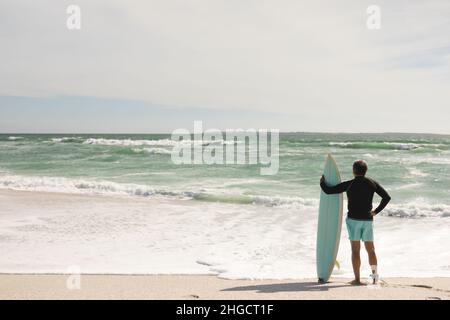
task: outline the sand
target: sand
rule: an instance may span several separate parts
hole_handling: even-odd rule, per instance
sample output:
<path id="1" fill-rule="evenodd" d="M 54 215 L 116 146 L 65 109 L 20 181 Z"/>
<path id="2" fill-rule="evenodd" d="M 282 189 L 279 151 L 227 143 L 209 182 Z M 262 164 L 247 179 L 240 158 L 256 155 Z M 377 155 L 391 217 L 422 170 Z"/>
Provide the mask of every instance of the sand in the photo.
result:
<path id="1" fill-rule="evenodd" d="M 322 285 L 317 284 L 314 279 L 294 280 L 234 280 L 222 279 L 214 276 L 178 275 L 81 275 L 79 284 L 81 288 L 77 289 L 73 288 L 78 282 L 66 275 L 35 275 L 1 274 L 0 279 L 0 299 L 187 299 L 322 299 L 348 299 L 352 300 L 367 299 L 410 299 L 421 300 L 425 299 L 440 300 L 450 300 L 450 278 L 399 278 L 385 279 L 377 286 L 372 285 L 355 287 L 348 284 L 349 279 L 332 279 L 330 283 Z M 68 289 L 67 282 L 71 285 L 72 289 Z"/>

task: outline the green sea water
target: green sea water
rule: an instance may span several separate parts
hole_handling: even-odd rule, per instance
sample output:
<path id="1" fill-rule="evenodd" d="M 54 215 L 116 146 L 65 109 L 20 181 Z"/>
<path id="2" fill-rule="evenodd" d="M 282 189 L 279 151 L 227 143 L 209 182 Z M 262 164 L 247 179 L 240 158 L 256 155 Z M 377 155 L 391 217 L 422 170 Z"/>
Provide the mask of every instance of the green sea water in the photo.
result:
<path id="1" fill-rule="evenodd" d="M 246 205 L 287 206 L 304 205 L 319 198 L 318 182 L 323 169 L 325 154 L 333 154 L 340 168 L 343 179 L 351 179 L 351 164 L 358 159 L 364 159 L 369 165 L 368 175 L 383 185 L 394 199 L 386 215 L 410 217 L 448 216 L 450 203 L 450 136 L 425 134 L 340 134 L 318 133 L 281 133 L 279 144 L 279 172 L 274 176 L 260 176 L 261 164 L 231 165 L 175 165 L 171 159 L 171 151 L 175 143 L 168 134 L 128 135 L 44 135 L 6 134 L 0 135 L 0 187 L 13 189 L 41 191 L 79 192 L 99 194 L 123 194 L 129 196 L 145 196 L 176 197 L 197 201 L 228 202 Z"/>

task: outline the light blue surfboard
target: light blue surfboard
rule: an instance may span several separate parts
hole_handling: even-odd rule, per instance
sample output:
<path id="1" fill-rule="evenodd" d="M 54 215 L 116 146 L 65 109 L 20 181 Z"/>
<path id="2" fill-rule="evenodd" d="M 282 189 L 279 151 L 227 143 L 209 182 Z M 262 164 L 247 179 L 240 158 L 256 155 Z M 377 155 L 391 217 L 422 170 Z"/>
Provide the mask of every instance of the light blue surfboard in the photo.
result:
<path id="1" fill-rule="evenodd" d="M 335 264 L 338 251 L 342 224 L 343 206 L 343 194 L 327 195 L 321 189 L 318 221 L 316 254 L 317 274 L 319 282 L 328 282 Z M 332 186 L 339 184 L 341 181 L 339 170 L 335 161 L 329 153 L 325 163 L 324 174 L 327 185 Z"/>

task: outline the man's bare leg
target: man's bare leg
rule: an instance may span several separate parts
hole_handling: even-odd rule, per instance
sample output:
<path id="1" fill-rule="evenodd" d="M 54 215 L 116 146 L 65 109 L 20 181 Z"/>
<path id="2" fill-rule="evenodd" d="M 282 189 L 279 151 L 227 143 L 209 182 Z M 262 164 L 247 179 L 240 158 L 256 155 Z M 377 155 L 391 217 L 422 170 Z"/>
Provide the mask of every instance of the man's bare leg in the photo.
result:
<path id="1" fill-rule="evenodd" d="M 366 241 L 365 243 L 364 241 L 365 248 L 368 254 L 369 261 L 370 267 L 371 265 L 373 280 L 373 284 L 375 284 L 376 283 L 378 279 L 377 268 L 377 259 L 376 255 L 373 241 Z"/>
<path id="2" fill-rule="evenodd" d="M 355 280 L 350 283 L 352 284 L 357 285 L 361 284 L 360 279 L 360 268 L 361 264 L 360 253 L 360 241 L 350 241 L 351 243 L 352 257 L 352 264 L 355 277 Z"/>
<path id="3" fill-rule="evenodd" d="M 367 241 L 363 243 L 368 254 L 369 262 L 370 266 L 377 265 L 377 259 L 374 246 L 374 242 L 372 241 Z"/>

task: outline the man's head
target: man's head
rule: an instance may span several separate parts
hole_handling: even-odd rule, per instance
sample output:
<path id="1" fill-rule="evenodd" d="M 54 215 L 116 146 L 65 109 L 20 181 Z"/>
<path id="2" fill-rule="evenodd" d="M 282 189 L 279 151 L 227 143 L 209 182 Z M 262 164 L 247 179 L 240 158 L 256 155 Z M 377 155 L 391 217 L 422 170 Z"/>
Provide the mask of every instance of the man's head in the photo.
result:
<path id="1" fill-rule="evenodd" d="M 358 160 L 353 163 L 353 172 L 354 176 L 365 176 L 366 172 L 367 172 L 368 168 L 367 164 L 362 160 Z"/>

